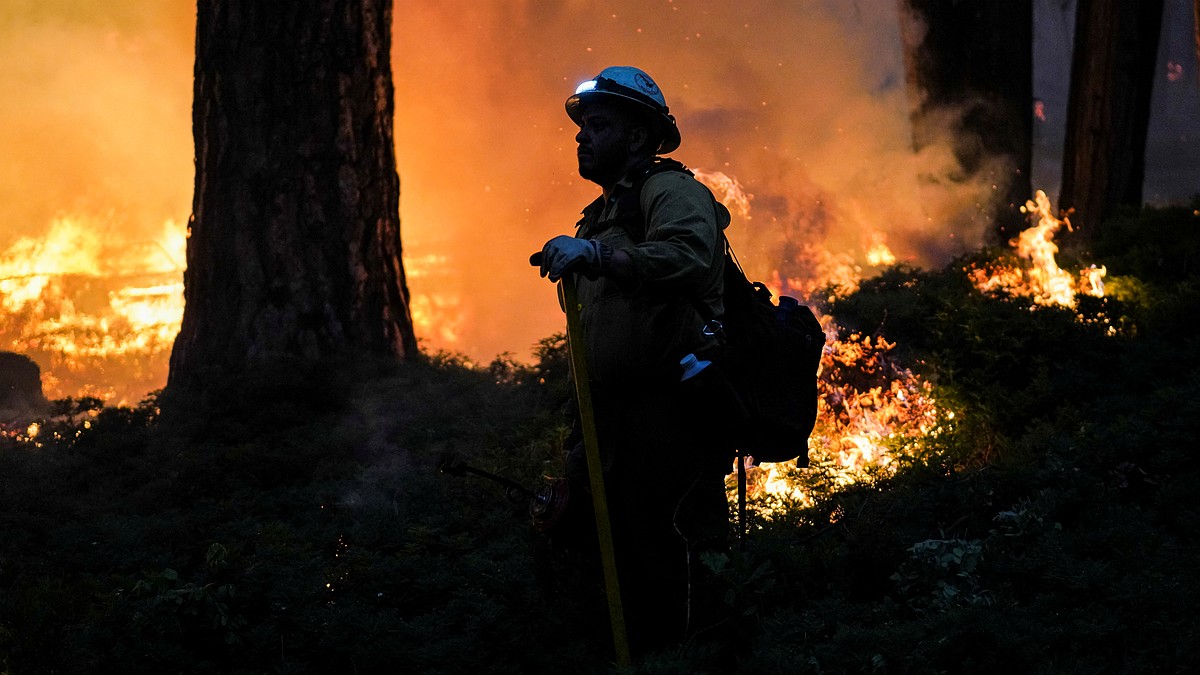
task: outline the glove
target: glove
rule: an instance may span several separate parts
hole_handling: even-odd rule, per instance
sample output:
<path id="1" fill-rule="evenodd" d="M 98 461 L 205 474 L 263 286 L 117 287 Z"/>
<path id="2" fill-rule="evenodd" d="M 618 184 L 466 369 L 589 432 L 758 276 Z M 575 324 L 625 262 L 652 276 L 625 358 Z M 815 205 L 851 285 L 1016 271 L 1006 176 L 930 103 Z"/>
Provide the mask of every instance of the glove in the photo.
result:
<path id="1" fill-rule="evenodd" d="M 541 257 L 540 270 L 541 277 L 547 277 L 552 281 L 558 281 L 568 269 L 575 268 L 587 275 L 593 277 L 601 271 L 602 263 L 602 245 L 598 240 L 580 239 L 565 235 L 560 235 L 548 241 L 543 248 Z"/>

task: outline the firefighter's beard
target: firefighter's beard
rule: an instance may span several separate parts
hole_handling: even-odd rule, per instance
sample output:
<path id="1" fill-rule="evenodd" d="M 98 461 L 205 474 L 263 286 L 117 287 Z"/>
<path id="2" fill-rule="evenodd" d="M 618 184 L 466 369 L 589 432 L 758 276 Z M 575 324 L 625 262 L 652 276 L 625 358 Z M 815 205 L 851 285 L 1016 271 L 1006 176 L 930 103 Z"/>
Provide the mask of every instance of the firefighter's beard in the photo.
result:
<path id="1" fill-rule="evenodd" d="M 623 178 L 635 162 L 635 158 L 627 154 L 597 154 L 593 151 L 581 149 L 578 158 L 578 172 L 581 177 L 606 189 L 614 186 Z"/>

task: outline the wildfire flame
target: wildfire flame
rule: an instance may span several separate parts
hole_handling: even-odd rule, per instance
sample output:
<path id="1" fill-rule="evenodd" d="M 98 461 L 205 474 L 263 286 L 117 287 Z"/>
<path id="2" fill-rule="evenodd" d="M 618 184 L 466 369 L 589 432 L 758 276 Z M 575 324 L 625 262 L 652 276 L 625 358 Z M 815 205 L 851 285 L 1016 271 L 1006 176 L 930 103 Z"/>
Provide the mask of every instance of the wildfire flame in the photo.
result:
<path id="1" fill-rule="evenodd" d="M 831 316 L 822 317 L 827 346 L 820 366 L 818 421 L 810 439 L 809 462 L 826 474 L 828 490 L 893 474 L 902 455 L 913 453 L 917 441 L 943 430 L 955 418 L 952 412 L 939 409 L 930 392 L 930 386 L 895 361 L 891 353 L 895 345 L 881 338 L 854 334 L 839 340 L 839 330 Z M 767 516 L 784 503 L 810 506 L 818 495 L 802 486 L 805 482 L 791 463 L 764 463 L 756 465 L 752 457 L 746 457 L 748 492 L 755 510 Z M 849 254 L 835 255 L 824 250 L 801 246 L 794 248 L 805 260 L 783 261 L 791 268 L 802 262 L 817 269 L 822 282 L 839 294 L 856 291 L 863 274 Z M 694 172 L 735 215 L 749 221 L 752 197 L 736 179 L 721 172 L 698 170 Z M 817 289 L 812 282 L 786 277 L 777 269 L 767 274 L 766 283 L 773 292 L 811 297 Z M 873 233 L 864 252 L 868 263 L 875 266 L 891 265 L 897 260 L 886 244 L 885 234 Z"/>
<path id="2" fill-rule="evenodd" d="M 968 270 L 969 277 L 978 289 L 987 293 L 1003 293 L 1030 298 L 1035 304 L 1075 307 L 1077 294 L 1082 293 L 1098 297 L 1104 297 L 1104 279 L 1108 270 L 1103 266 L 1092 265 L 1074 275 L 1060 268 L 1055 257 L 1059 250 L 1053 239 L 1061 227 L 1071 228 L 1069 219 L 1056 217 L 1045 192 L 1038 189 L 1033 200 L 1029 200 L 1021 209 L 1034 225 L 1020 233 L 1013 243 L 1019 256 L 1028 260 L 1031 266 L 1027 268 L 997 265 L 988 268 L 978 267 Z"/>
<path id="3" fill-rule="evenodd" d="M 186 229 L 174 221 L 166 221 L 158 238 L 137 243 L 113 243 L 105 238 L 106 227 L 100 220 L 77 216 L 55 218 L 45 238 L 21 238 L 0 255 L 0 349 L 22 353 L 37 361 L 43 372 L 43 387 L 48 397 L 95 396 L 116 405 L 134 402 L 165 381 L 170 349 L 180 326 L 183 311 L 182 274 L 186 243 Z"/>
<path id="4" fill-rule="evenodd" d="M 738 180 L 720 171 L 708 171 L 696 168 L 693 172 L 697 180 L 703 183 L 713 192 L 714 196 L 726 206 L 732 214 L 748 221 L 751 217 L 750 205 L 753 195 L 747 192 Z"/>
<path id="5" fill-rule="evenodd" d="M 819 404 L 817 425 L 810 439 L 809 455 L 811 466 L 828 474 L 832 489 L 892 475 L 901 464 L 896 461 L 919 451 L 919 440 L 934 437 L 951 429 L 956 421 L 956 412 L 942 408 L 931 395 L 931 387 L 897 362 L 890 353 L 895 345 L 883 339 L 853 334 L 842 340 L 831 317 L 825 317 L 827 346 L 818 383 Z M 1028 268 L 1001 265 L 967 270 L 979 291 L 1027 297 L 1036 305 L 1059 305 L 1074 308 L 1079 292 L 1103 298 L 1106 267 L 1092 265 L 1073 276 L 1059 267 L 1054 256 L 1059 250 L 1052 237 L 1070 220 L 1054 216 L 1047 194 L 1039 190 L 1023 209 L 1034 224 L 1011 242 L 1020 257 L 1031 262 Z M 816 496 L 801 486 L 811 484 L 790 464 L 749 465 L 748 494 L 759 498 L 754 507 L 769 518 L 782 503 L 812 505 Z M 839 268 L 844 288 L 856 287 L 859 270 L 847 264 Z"/>
<path id="6" fill-rule="evenodd" d="M 899 459 L 915 455 L 919 440 L 947 431 L 956 417 L 953 412 L 940 408 L 931 394 L 931 386 L 899 364 L 891 353 L 896 345 L 881 338 L 852 334 L 843 340 L 836 339 L 837 329 L 830 317 L 825 317 L 827 344 L 818 381 L 818 421 L 809 441 L 810 470 L 822 471 L 825 478 L 819 495 L 792 463 L 764 463 L 757 466 L 749 465 L 747 495 L 758 498 L 754 504 L 759 513 L 769 517 L 781 506 L 793 504 L 811 507 L 816 498 L 836 489 L 893 475 L 900 465 Z"/>
<path id="7" fill-rule="evenodd" d="M 886 236 L 882 233 L 872 233 L 872 242 L 866 253 L 867 261 L 870 265 L 877 266 L 886 266 L 894 264 L 897 259 L 886 243 Z"/>
<path id="8" fill-rule="evenodd" d="M 186 243 L 185 228 L 171 221 L 164 224 L 161 236 L 140 246 L 114 246 L 106 241 L 100 223 L 81 217 L 56 218 L 44 239 L 20 239 L 0 256 L 0 347 L 30 355 L 42 365 L 47 393 L 51 398 L 81 392 L 106 398 L 143 394 L 149 383 L 164 379 L 169 348 L 178 331 L 183 308 L 181 275 Z M 821 368 L 818 423 L 810 440 L 809 461 L 826 475 L 828 490 L 893 474 L 904 457 L 916 451 L 919 440 L 944 431 L 954 423 L 955 413 L 939 408 L 930 387 L 892 357 L 893 342 L 853 333 L 842 340 L 832 316 L 822 318 L 828 340 Z M 1079 281 L 1056 266 L 1053 234 L 1068 221 L 1054 217 L 1045 194 L 1039 191 L 1025 209 L 1038 222 L 1013 241 L 1020 255 L 1032 262 L 1032 270 L 1004 268 L 971 271 L 980 290 L 1020 292 L 1040 304 L 1056 303 L 1071 306 L 1077 291 L 1103 296 L 1105 268 L 1093 266 L 1080 272 Z M 754 464 L 749 459 L 749 492 L 761 513 L 771 514 L 773 502 L 812 504 L 818 495 L 802 487 L 795 469 L 788 464 Z M 420 331 L 436 331 L 440 342 L 454 344 L 465 318 L 455 296 L 414 296 L 413 318 Z M 749 219 L 752 197 L 736 179 L 720 172 L 695 172 L 740 217 Z M 862 273 L 848 258 L 808 251 L 835 287 L 854 290 Z M 410 275 L 418 279 L 447 269 L 446 259 L 432 256 L 405 261 Z M 866 253 L 870 264 L 889 264 L 893 259 L 881 234 L 872 238 Z M 799 280 L 784 278 L 776 269 L 768 279 L 775 288 L 791 293 L 803 287 Z M 39 427 L 33 424 L 19 435 L 37 443 Z M 107 372 L 124 375 L 107 381 L 97 375 Z"/>
<path id="9" fill-rule="evenodd" d="M 451 269 L 447 256 L 431 254 L 417 257 L 406 257 L 404 263 L 407 280 L 435 289 L 425 293 L 412 293 L 410 300 L 410 310 L 415 331 L 420 339 L 430 336 L 439 344 L 452 348 L 459 344 L 466 319 L 461 294 L 440 288 L 436 283 L 422 283 L 427 279 L 446 274 L 446 270 Z"/>
<path id="10" fill-rule="evenodd" d="M 1074 306 L 1074 281 L 1072 276 L 1057 266 L 1055 255 L 1059 250 L 1053 239 L 1054 235 L 1064 223 L 1070 230 L 1069 220 L 1060 220 L 1053 215 L 1049 200 L 1044 191 L 1038 190 L 1034 199 L 1027 202 L 1021 211 L 1037 219 L 1036 225 L 1021 232 L 1017 240 L 1018 254 L 1032 261 L 1033 267 L 1029 272 L 1031 286 L 1035 289 L 1033 296 L 1034 301 L 1043 304 L 1053 303 L 1068 306 Z"/>

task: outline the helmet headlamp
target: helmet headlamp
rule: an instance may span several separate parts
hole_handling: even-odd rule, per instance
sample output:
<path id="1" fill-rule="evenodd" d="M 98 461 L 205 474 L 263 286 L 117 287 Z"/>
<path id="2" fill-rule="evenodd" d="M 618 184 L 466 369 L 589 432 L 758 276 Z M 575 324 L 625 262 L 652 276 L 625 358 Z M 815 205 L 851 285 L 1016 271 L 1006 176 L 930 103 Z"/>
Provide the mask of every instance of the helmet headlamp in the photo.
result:
<path id="1" fill-rule="evenodd" d="M 612 96 L 638 103 L 654 113 L 664 135 L 658 152 L 669 152 L 679 146 L 679 133 L 674 119 L 658 86 L 645 72 L 633 67 L 617 66 L 606 68 L 594 78 L 578 85 L 573 95 L 566 102 L 567 113 L 576 124 L 581 124 L 583 108 L 586 100 L 599 96 Z"/>

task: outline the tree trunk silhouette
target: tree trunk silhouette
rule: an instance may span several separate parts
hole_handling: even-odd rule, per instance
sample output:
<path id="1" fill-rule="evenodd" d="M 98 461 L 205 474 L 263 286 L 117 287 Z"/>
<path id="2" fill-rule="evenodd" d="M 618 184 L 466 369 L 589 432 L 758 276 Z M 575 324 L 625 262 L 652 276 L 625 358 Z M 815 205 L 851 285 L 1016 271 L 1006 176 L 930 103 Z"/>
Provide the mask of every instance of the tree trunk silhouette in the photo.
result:
<path id="1" fill-rule="evenodd" d="M 171 356 L 168 389 L 196 385 L 210 372 L 232 373 L 283 358 L 311 361 L 362 354 L 409 357 L 417 353 L 401 256 L 398 177 L 395 166 L 393 131 L 394 100 L 390 60 L 392 0 L 290 0 L 276 3 L 251 0 L 208 0 L 198 3 L 193 119 L 196 169 L 193 211 L 189 226 L 183 324 Z"/>
<path id="2" fill-rule="evenodd" d="M 985 179 L 997 186 L 999 200 L 993 226 L 1003 242 L 1024 228 L 1025 220 L 1019 209 L 1031 197 L 1033 73 L 1033 0 L 899 0 L 905 46 L 906 71 L 911 88 L 919 91 L 920 101 L 911 114 L 915 149 L 937 142 L 950 130 L 963 181 Z M 947 118 L 957 121 L 950 129 L 945 128 Z"/>
<path id="3" fill-rule="evenodd" d="M 1193 5 L 1193 32 L 1196 51 L 1196 61 L 1194 67 L 1194 71 L 1196 74 L 1197 82 L 1200 83 L 1200 0 L 1194 0 Z"/>
<path id="4" fill-rule="evenodd" d="M 1071 220 L 1083 233 L 1096 228 L 1120 206 L 1141 207 L 1146 145 L 1153 82 L 1164 4 L 1163 0 L 1078 0 L 1064 151 L 1062 184 L 1059 203 L 1061 211 L 1074 210 Z"/>

